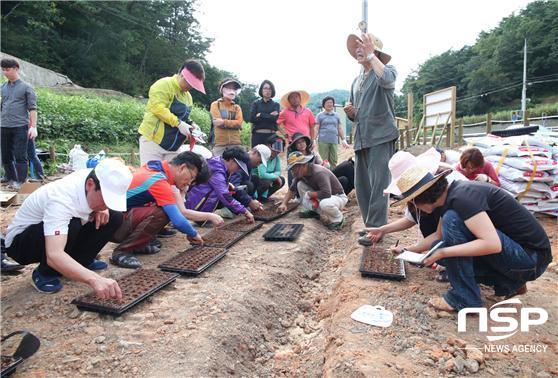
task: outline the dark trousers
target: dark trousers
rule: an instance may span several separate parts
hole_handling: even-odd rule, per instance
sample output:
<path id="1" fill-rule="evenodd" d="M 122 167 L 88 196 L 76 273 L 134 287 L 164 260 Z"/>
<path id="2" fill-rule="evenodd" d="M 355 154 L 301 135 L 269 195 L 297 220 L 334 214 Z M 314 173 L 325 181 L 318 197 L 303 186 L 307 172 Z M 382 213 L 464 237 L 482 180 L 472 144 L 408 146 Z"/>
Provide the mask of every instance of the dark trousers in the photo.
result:
<path id="1" fill-rule="evenodd" d="M 251 146 L 253 147 L 259 144 L 263 144 L 266 145 L 267 139 L 273 134 L 271 133 L 262 133 L 252 132 L 251 139 Z"/>
<path id="2" fill-rule="evenodd" d="M 501 241 L 502 249 L 499 253 L 473 257 L 454 257 L 441 259 L 437 262 L 446 268 L 451 288 L 444 296 L 447 303 L 457 310 L 467 307 L 482 307 L 479 283 L 494 287 L 496 295 L 501 296 L 513 294 L 528 281 L 533 281 L 543 273 L 551 260 L 550 255 L 550 249 L 545 255 L 527 251 L 510 237 L 499 230 L 496 230 Z M 445 247 L 463 244 L 476 239 L 459 216 L 454 210 L 447 210 L 442 218 L 442 236 Z"/>
<path id="3" fill-rule="evenodd" d="M 27 177 L 27 169 L 28 165 L 27 154 L 28 127 L 16 127 L 12 128 L 8 127 L 0 127 L 1 132 L 0 137 L 1 158 L 6 177 L 9 180 L 23 183 Z"/>
<path id="4" fill-rule="evenodd" d="M 109 210 L 110 213 L 109 222 L 97 230 L 95 227 L 95 222 L 89 222 L 82 226 L 80 218 L 72 218 L 69 225 L 66 245 L 64 249 L 67 254 L 83 266 L 87 266 L 92 263 L 96 256 L 112 237 L 115 232 L 120 226 L 122 222 L 122 213 Z M 39 263 L 39 271 L 42 275 L 51 276 L 61 275 L 60 273 L 48 266 L 45 245 L 45 239 L 43 226 L 43 222 L 29 226 L 21 233 L 15 237 L 11 245 L 7 250 L 7 254 L 16 261 L 22 265 L 26 265 L 34 263 Z"/>
<path id="5" fill-rule="evenodd" d="M 123 221 L 121 225 L 114 234 L 111 241 L 120 243 L 114 250 L 113 255 L 120 252 L 131 252 L 136 249 L 143 247 L 156 238 L 157 233 L 161 231 L 169 222 L 169 218 L 161 207 L 157 206 L 150 206 L 146 207 L 141 207 L 133 208 L 123 214 Z"/>
<path id="6" fill-rule="evenodd" d="M 27 157 L 32 166 L 35 173 L 35 175 L 39 177 L 44 176 L 44 173 L 42 165 L 38 157 L 36 152 L 35 143 L 33 139 L 28 139 L 27 146 Z"/>
<path id="7" fill-rule="evenodd" d="M 282 187 L 285 183 L 285 178 L 279 175 L 280 183 L 275 180 L 270 180 L 262 179 L 257 176 L 252 176 L 250 180 L 254 183 L 255 191 L 255 196 L 259 201 L 265 200 L 270 197 Z"/>

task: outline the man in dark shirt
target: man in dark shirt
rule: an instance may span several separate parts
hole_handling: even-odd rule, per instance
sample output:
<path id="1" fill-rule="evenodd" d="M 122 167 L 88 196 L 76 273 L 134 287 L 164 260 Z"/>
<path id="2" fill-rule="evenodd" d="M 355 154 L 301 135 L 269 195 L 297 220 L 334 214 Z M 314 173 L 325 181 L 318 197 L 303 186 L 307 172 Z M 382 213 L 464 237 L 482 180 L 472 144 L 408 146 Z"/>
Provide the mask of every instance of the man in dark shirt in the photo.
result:
<path id="1" fill-rule="evenodd" d="M 449 187 L 444 173 L 435 176 L 422 168 L 412 167 L 404 172 L 397 184 L 404 198 L 396 203 L 404 203 L 413 201 L 414 205 L 428 214 L 441 207 L 442 216 L 436 232 L 408 249 L 418 252 L 424 251 L 440 239 L 444 241 L 444 245 L 423 262 L 427 267 L 436 262 L 446 267 L 451 288 L 442 298 L 434 298 L 428 303 L 433 307 L 447 311 L 460 310 L 467 307 L 480 307 L 482 304 L 478 282 L 493 287 L 496 295 L 508 298 L 527 292 L 526 282 L 535 280 L 544 272 L 552 259 L 550 242 L 543 228 L 535 218 L 507 192 L 495 186 L 480 182 L 454 181 Z"/>
<path id="2" fill-rule="evenodd" d="M 331 230 L 337 230 L 343 227 L 344 221 L 344 217 L 342 211 L 347 202 L 347 198 L 339 181 L 331 171 L 324 167 L 312 163 L 314 155 L 305 155 L 298 151 L 289 154 L 288 159 L 288 169 L 293 171 L 294 179 L 278 210 L 280 211 L 286 210 L 287 204 L 295 195 L 297 190 L 302 201 L 301 203 L 304 209 L 299 215 L 304 218 L 320 218 L 322 222 Z"/>
<path id="3" fill-rule="evenodd" d="M 37 135 L 36 125 L 37 121 L 37 108 L 36 95 L 31 85 L 21 80 L 19 76 L 19 64 L 17 60 L 10 58 L 1 59 L 0 65 L 3 75 L 9 80 L 1 86 L 1 158 L 6 177 L 5 181 L 18 190 L 20 185 L 26 181 L 28 170 L 28 162 L 27 155 L 28 139 L 34 139 Z"/>

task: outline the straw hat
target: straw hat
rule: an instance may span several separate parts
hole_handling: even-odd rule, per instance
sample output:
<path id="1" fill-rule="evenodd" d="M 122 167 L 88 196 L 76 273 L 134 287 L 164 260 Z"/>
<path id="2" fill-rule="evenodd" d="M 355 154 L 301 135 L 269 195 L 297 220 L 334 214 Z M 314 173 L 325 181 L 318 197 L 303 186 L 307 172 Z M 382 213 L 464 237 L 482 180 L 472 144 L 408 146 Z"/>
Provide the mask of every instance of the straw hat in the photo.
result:
<path id="1" fill-rule="evenodd" d="M 424 167 L 412 166 L 405 170 L 397 181 L 397 186 L 401 193 L 401 199 L 391 204 L 391 206 L 396 206 L 407 203 L 426 191 L 441 179 L 447 176 L 452 171 L 448 170 L 443 172 L 435 176 Z"/>
<path id="2" fill-rule="evenodd" d="M 391 59 L 391 56 L 381 51 L 383 48 L 383 44 L 381 40 L 377 37 L 370 33 L 368 33 L 374 43 L 375 49 L 374 53 L 383 64 L 388 64 Z M 347 48 L 349 52 L 354 59 L 356 59 L 356 50 L 360 43 L 362 43 L 362 39 L 354 34 L 350 34 L 347 39 Z"/>
<path id="3" fill-rule="evenodd" d="M 314 159 L 314 155 L 305 155 L 298 151 L 296 151 L 289 154 L 287 162 L 288 164 L 288 170 L 291 170 L 295 165 L 304 164 L 308 163 Z"/>
<path id="4" fill-rule="evenodd" d="M 301 103 L 299 104 L 303 107 L 305 107 L 308 102 L 310 98 L 310 97 L 309 93 L 303 90 L 294 90 L 288 92 L 281 97 L 280 103 L 283 108 L 289 108 L 291 107 L 288 101 L 288 97 L 293 93 L 299 93 L 301 98 Z"/>
<path id="5" fill-rule="evenodd" d="M 410 153 L 405 151 L 399 151 L 394 154 L 387 164 L 391 174 L 392 179 L 388 187 L 384 190 L 384 194 L 391 194 L 399 196 L 401 193 L 397 185 L 397 181 L 405 170 L 412 166 L 417 166 L 425 168 L 434 175 L 438 169 L 441 157 L 440 153 L 434 148 L 430 148 L 430 149 L 416 157 Z"/>

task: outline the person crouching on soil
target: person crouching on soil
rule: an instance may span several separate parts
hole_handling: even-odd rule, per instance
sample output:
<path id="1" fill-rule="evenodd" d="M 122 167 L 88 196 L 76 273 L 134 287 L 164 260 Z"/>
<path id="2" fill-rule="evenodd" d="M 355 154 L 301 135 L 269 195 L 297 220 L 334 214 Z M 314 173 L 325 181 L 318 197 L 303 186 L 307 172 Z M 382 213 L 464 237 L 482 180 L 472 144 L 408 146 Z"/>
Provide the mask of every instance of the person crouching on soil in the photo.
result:
<path id="1" fill-rule="evenodd" d="M 301 199 L 301 203 L 304 210 L 299 213 L 299 216 L 303 218 L 318 218 L 331 230 L 336 230 L 341 229 L 344 224 L 344 217 L 342 211 L 347 202 L 347 198 L 339 181 L 330 170 L 322 166 L 317 165 L 312 162 L 314 155 L 305 155 L 298 151 L 291 153 L 288 157 L 288 169 L 293 171 L 294 179 L 278 210 L 280 212 L 286 211 L 288 202 L 293 198 L 297 191 Z"/>
<path id="2" fill-rule="evenodd" d="M 426 267 L 436 263 L 446 267 L 451 288 L 443 297 L 433 298 L 428 302 L 432 307 L 445 311 L 458 311 L 467 307 L 482 307 L 479 283 L 494 287 L 495 295 L 507 298 L 526 293 L 526 282 L 535 280 L 544 272 L 552 259 L 550 242 L 543 228 L 531 213 L 504 190 L 486 183 L 465 181 L 455 181 L 449 185 L 445 177 L 449 171 L 434 176 L 427 169 L 417 166 L 406 169 L 397 181 L 397 185 L 402 194 L 402 199 L 391 205 L 404 204 L 410 201 L 421 211 L 429 214 L 441 207 L 441 218 L 436 232 L 406 249 L 418 252 L 425 251 L 440 240 L 444 240 L 444 245 L 423 262 Z M 392 248 L 400 252 L 404 247 Z"/>
<path id="3" fill-rule="evenodd" d="M 271 155 L 265 166 L 263 163 L 252 169 L 251 176 L 251 180 L 254 186 L 254 197 L 263 202 L 267 202 L 267 200 L 285 184 L 285 178 L 281 176 L 281 165 L 279 155 L 282 151 L 283 141 L 275 134 L 271 134 L 266 143 L 271 152 Z"/>
<path id="4" fill-rule="evenodd" d="M 42 293 L 54 293 L 62 289 L 61 275 L 73 280 L 85 283 L 91 287 L 99 298 L 122 298 L 121 289 L 115 280 L 103 277 L 94 272 L 108 268 L 106 263 L 95 258 L 121 225 L 123 217 L 121 212 L 126 210 L 126 192 L 132 180 L 132 174 L 128 168 L 119 161 L 112 159 L 104 159 L 93 169 L 82 169 L 39 188 L 27 197 L 17 212 L 8 228 L 5 243 L 8 255 L 22 265 L 39 263 L 32 273 L 32 285 Z"/>
<path id="5" fill-rule="evenodd" d="M 236 146 L 225 149 L 222 156 L 216 156 L 206 160 L 211 172 L 211 176 L 207 183 L 198 183 L 191 186 L 188 192 L 186 200 L 185 208 L 205 212 L 213 212 L 220 207 L 226 207 L 234 214 L 243 214 L 249 223 L 254 223 L 254 217 L 250 211 L 233 197 L 234 193 L 231 193 L 230 176 L 241 169 L 248 175 L 249 155 L 240 147 Z"/>
<path id="6" fill-rule="evenodd" d="M 133 269 L 140 268 L 141 264 L 135 255 L 140 254 L 154 254 L 160 251 L 160 242 L 155 240 L 157 233 L 161 230 L 170 222 L 181 232 L 187 235 L 189 241 L 194 244 L 203 244 L 203 239 L 182 213 L 177 203 L 176 191 L 182 191 L 194 181 L 202 182 L 208 180 L 208 169 L 203 167 L 207 164 L 202 157 L 192 152 L 182 152 L 169 162 L 154 160 L 148 162 L 134 173 L 132 182 L 127 192 L 127 211 L 121 226 L 115 233 L 112 241 L 120 243 L 113 251 L 111 262 L 120 267 Z M 199 174 L 205 172 L 204 177 Z"/>

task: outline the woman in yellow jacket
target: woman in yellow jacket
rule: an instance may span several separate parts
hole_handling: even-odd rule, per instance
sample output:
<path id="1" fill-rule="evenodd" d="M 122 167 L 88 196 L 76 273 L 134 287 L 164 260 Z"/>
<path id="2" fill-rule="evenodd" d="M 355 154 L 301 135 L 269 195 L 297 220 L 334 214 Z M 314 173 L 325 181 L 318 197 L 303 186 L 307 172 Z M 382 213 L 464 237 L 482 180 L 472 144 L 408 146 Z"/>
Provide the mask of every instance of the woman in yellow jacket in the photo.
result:
<path id="1" fill-rule="evenodd" d="M 179 153 L 178 149 L 184 142 L 190 138 L 190 129 L 194 127 L 199 128 L 188 118 L 193 105 L 192 97 L 189 91 L 195 89 L 205 94 L 203 82 L 205 78 L 204 68 L 199 62 L 192 60 L 187 60 L 176 75 L 159 79 L 150 87 L 148 100 L 143 120 L 138 131 L 141 135 L 139 140 L 140 160 L 142 166 L 151 160 L 170 160 Z"/>
<path id="2" fill-rule="evenodd" d="M 226 147 L 233 146 L 237 146 L 241 147 L 240 133 L 242 128 L 243 118 L 241 107 L 237 104 L 234 101 L 241 88 L 241 84 L 235 79 L 228 78 L 222 81 L 219 86 L 219 91 L 222 97 L 211 104 L 210 109 L 212 120 L 212 128 L 209 141 L 214 143 L 213 152 L 214 156 L 221 156 Z"/>

